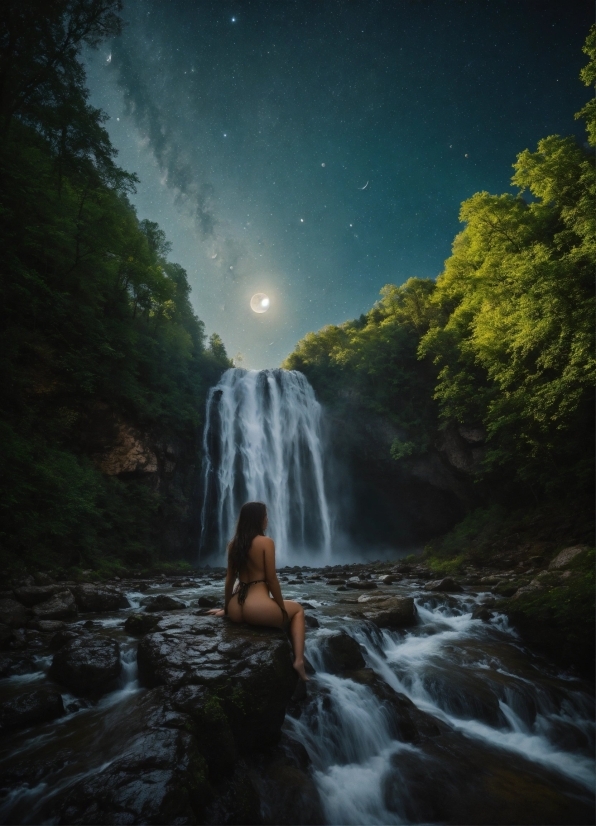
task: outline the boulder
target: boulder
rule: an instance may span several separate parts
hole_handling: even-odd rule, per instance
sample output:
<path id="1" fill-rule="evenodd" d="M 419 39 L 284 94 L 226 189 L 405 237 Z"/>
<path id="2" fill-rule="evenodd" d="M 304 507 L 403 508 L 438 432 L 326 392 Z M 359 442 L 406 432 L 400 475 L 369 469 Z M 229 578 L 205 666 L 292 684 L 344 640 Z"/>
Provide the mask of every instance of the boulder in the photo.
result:
<path id="1" fill-rule="evenodd" d="M 196 617 L 186 615 L 162 621 L 159 631 L 149 634 L 140 641 L 138 651 L 139 677 L 148 686 L 166 685 L 176 689 L 191 685 L 204 686 L 217 696 L 230 722 L 237 743 L 242 747 L 263 747 L 277 740 L 285 714 L 285 710 L 298 678 L 292 666 L 291 649 L 287 637 L 281 630 L 254 626 L 237 625 L 225 619 L 210 617 Z"/>
<path id="2" fill-rule="evenodd" d="M 95 638 L 85 635 L 70 640 L 54 654 L 49 673 L 50 677 L 77 693 L 103 693 L 113 685 L 121 672 L 121 664 L 119 644 L 116 640 L 102 637 Z"/>
<path id="3" fill-rule="evenodd" d="M 310 614 L 305 614 L 305 621 L 306 627 L 311 628 L 319 628 L 320 624 L 317 618 Z"/>
<path id="4" fill-rule="evenodd" d="M 326 584 L 335 586 L 340 585 L 345 585 L 345 579 L 340 579 L 334 578 L 336 579 L 328 579 Z"/>
<path id="5" fill-rule="evenodd" d="M 424 589 L 428 591 L 451 592 L 460 592 L 464 589 L 451 577 L 445 577 L 445 578 L 428 582 L 425 584 Z"/>
<path id="6" fill-rule="evenodd" d="M 383 601 L 372 603 L 362 603 L 363 610 L 359 615 L 372 622 L 379 627 L 384 628 L 396 628 L 407 627 L 415 624 L 417 620 L 417 611 L 412 597 L 390 597 Z"/>
<path id="7" fill-rule="evenodd" d="M 10 598 L 0 599 L 0 623 L 11 628 L 19 628 L 25 626 L 31 616 L 31 611 L 15 600 Z"/>
<path id="8" fill-rule="evenodd" d="M 134 636 L 142 636 L 150 632 L 155 630 L 159 623 L 164 618 L 158 615 L 154 615 L 140 614 L 136 613 L 129 616 L 124 623 L 124 628 L 126 632 Z"/>
<path id="9" fill-rule="evenodd" d="M 14 589 L 14 594 L 19 601 L 28 607 L 32 607 L 37 604 L 48 600 L 56 594 L 65 590 L 64 586 L 56 584 L 24 586 Z"/>
<path id="10" fill-rule="evenodd" d="M 173 824 L 192 824 L 205 822 L 204 811 L 213 798 L 213 790 L 209 782 L 206 763 L 191 732 L 192 724 L 187 716 L 174 711 L 159 689 L 147 694 L 132 707 L 117 709 L 111 723 L 110 742 L 106 744 L 111 761 L 108 766 L 85 776 L 50 803 L 44 820 L 66 824 Z"/>
<path id="11" fill-rule="evenodd" d="M 387 574 L 379 577 L 378 581 L 386 585 L 390 585 L 402 579 L 402 576 L 398 574 Z"/>
<path id="12" fill-rule="evenodd" d="M 12 729 L 25 727 L 43 723 L 54 719 L 64 714 L 64 708 L 62 698 L 59 692 L 52 688 L 45 687 L 24 692 L 17 696 L 3 702 L 0 712 L 0 731 L 4 732 Z"/>
<path id="13" fill-rule="evenodd" d="M 145 611 L 150 612 L 161 612 L 184 609 L 186 607 L 185 604 L 173 598 L 163 594 L 157 595 L 157 596 L 145 598 L 142 602 Z"/>
<path id="14" fill-rule="evenodd" d="M 375 582 L 366 580 L 356 580 L 354 581 L 350 580 L 345 583 L 346 587 L 350 589 L 361 590 L 373 590 L 378 588 L 377 584 Z"/>
<path id="15" fill-rule="evenodd" d="M 55 620 L 38 620 L 29 624 L 34 626 L 38 630 L 45 633 L 52 633 L 54 634 L 64 629 L 66 625 L 63 621 Z"/>
<path id="16" fill-rule="evenodd" d="M 475 607 L 472 612 L 471 617 L 473 619 L 479 619 L 485 622 L 489 622 L 493 615 L 489 608 L 483 605 Z"/>
<path id="17" fill-rule="evenodd" d="M 554 570 L 566 567 L 575 558 L 587 549 L 585 545 L 577 545 L 565 549 L 558 553 L 550 563 L 548 567 L 550 570 Z"/>
<path id="18" fill-rule="evenodd" d="M 199 607 L 208 608 L 208 609 L 220 607 L 221 603 L 221 600 L 217 600 L 209 597 L 202 596 L 198 598 L 198 603 Z"/>
<path id="19" fill-rule="evenodd" d="M 60 620 L 69 618 L 76 615 L 77 611 L 74 597 L 70 590 L 64 590 L 57 593 L 46 601 L 38 604 L 32 609 L 34 617 L 39 620 Z"/>
<path id="20" fill-rule="evenodd" d="M 326 668 L 330 673 L 337 674 L 349 670 L 357 670 L 365 667 L 365 662 L 361 652 L 359 643 L 352 637 L 344 631 L 323 638 L 321 645 L 321 650 Z"/>
<path id="21" fill-rule="evenodd" d="M 97 585 L 89 583 L 83 583 L 75 586 L 72 590 L 76 603 L 77 607 L 80 612 L 104 612 L 117 610 L 130 607 L 130 603 L 121 591 L 109 586 Z"/>

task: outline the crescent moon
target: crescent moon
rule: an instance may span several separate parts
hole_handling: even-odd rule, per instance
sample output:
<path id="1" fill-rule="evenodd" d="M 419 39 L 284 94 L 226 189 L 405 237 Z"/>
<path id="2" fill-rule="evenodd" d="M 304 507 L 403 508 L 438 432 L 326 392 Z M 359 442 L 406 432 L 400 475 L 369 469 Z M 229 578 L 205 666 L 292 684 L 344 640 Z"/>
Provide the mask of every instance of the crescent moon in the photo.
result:
<path id="1" fill-rule="evenodd" d="M 367 182 L 363 187 L 359 188 L 361 191 L 365 190 L 368 186 L 369 185 L 369 181 L 367 181 Z"/>

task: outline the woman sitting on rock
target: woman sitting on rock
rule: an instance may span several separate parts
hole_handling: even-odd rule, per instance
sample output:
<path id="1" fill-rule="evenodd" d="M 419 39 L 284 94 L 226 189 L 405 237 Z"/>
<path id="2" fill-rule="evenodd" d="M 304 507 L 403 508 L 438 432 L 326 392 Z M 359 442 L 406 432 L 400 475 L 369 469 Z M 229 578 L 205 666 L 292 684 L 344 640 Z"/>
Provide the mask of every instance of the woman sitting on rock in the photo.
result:
<path id="1" fill-rule="evenodd" d="M 228 545 L 228 561 L 225 588 L 225 608 L 209 611 L 216 616 L 228 615 L 233 622 L 276 627 L 289 627 L 294 653 L 293 666 L 303 681 L 307 679 L 304 664 L 305 619 L 304 610 L 298 602 L 283 600 L 275 566 L 275 546 L 273 540 L 263 535 L 268 523 L 266 506 L 259 502 L 250 502 L 242 505 L 234 537 Z M 236 577 L 240 580 L 234 589 Z"/>

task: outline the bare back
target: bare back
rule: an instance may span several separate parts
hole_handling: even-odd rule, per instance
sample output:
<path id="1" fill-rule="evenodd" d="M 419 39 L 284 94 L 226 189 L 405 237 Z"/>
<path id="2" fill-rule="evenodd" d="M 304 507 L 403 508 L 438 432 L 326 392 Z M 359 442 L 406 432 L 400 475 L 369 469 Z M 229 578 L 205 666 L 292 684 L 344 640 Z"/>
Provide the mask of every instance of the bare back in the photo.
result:
<path id="1" fill-rule="evenodd" d="M 252 582 L 258 580 L 270 581 L 272 574 L 275 574 L 274 559 L 274 544 L 271 539 L 262 535 L 259 535 L 254 538 L 248 553 L 247 563 L 241 570 L 237 571 L 239 579 L 244 582 Z"/>

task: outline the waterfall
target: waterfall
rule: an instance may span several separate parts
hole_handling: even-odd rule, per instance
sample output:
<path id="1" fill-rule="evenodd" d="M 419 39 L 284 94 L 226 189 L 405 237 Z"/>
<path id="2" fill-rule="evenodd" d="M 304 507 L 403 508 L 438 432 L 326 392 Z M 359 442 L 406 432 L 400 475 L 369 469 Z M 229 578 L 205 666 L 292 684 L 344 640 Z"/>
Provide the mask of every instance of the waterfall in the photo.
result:
<path id="1" fill-rule="evenodd" d="M 241 505 L 247 501 L 262 501 L 267 505 L 269 520 L 268 534 L 275 540 L 278 565 L 306 558 L 313 564 L 326 564 L 330 559 L 331 536 L 330 510 L 326 494 L 322 451 L 321 408 L 307 379 L 300 372 L 275 369 L 256 371 L 233 368 L 226 371 L 217 385 L 209 391 L 204 434 L 204 497 L 202 511 L 201 554 L 223 556 L 224 548 L 232 535 Z"/>

